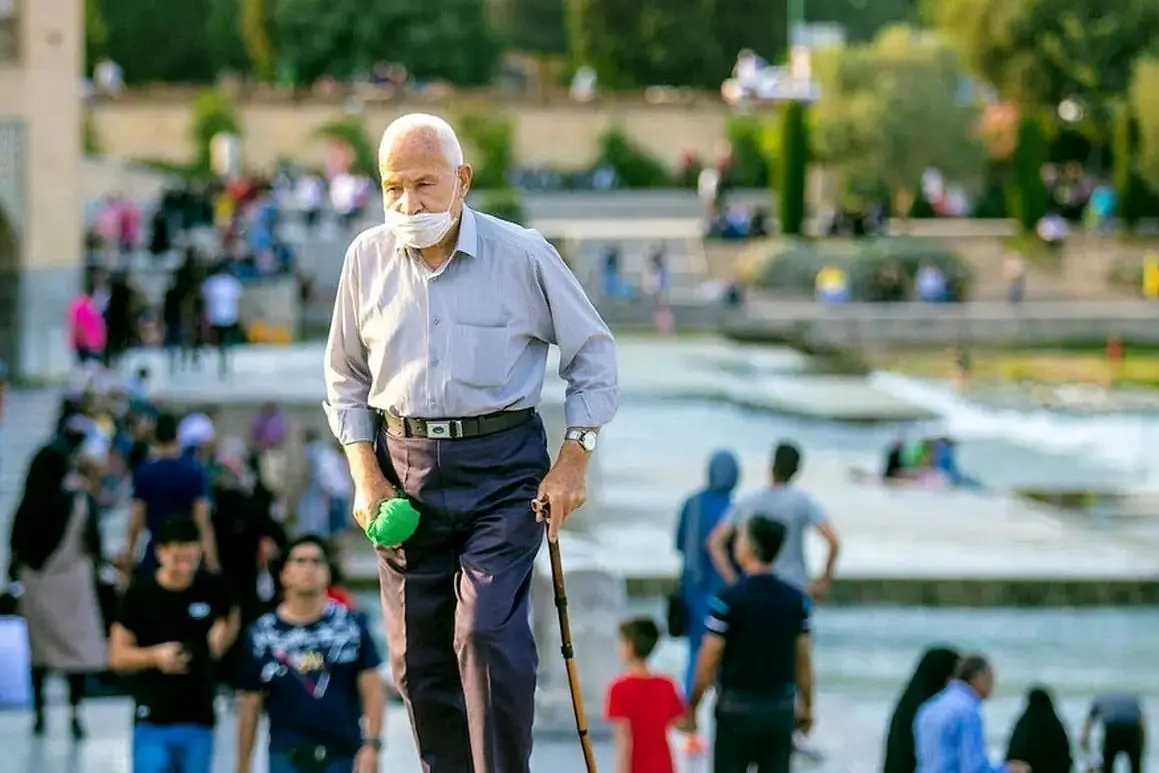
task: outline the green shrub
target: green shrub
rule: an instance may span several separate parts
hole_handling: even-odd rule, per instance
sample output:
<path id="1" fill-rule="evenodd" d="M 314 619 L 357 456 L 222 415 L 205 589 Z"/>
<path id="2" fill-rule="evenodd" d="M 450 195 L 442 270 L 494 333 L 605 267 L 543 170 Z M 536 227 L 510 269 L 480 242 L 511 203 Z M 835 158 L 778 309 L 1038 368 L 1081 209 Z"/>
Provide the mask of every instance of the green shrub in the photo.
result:
<path id="1" fill-rule="evenodd" d="M 779 240 L 742 267 L 742 276 L 747 283 L 760 288 L 798 295 L 814 296 L 817 272 L 830 266 L 840 267 L 846 272 L 852 299 L 863 301 L 870 300 L 874 278 L 887 266 L 893 266 L 902 276 L 911 297 L 914 279 L 922 263 L 931 263 L 940 269 L 947 278 L 951 297 L 958 301 L 967 300 L 974 276 L 968 264 L 956 254 L 936 244 L 917 238 L 897 237 L 868 240 Z"/>
<path id="2" fill-rule="evenodd" d="M 1115 123 L 1113 142 L 1113 167 L 1114 185 L 1117 192 L 1117 215 L 1127 231 L 1133 231 L 1140 220 L 1147 216 L 1154 202 L 1153 198 L 1137 168 L 1137 162 L 1139 150 L 1139 128 L 1137 119 L 1125 105 L 1118 112 Z"/>
<path id="3" fill-rule="evenodd" d="M 483 212 L 508 221 L 522 225 L 526 225 L 526 213 L 521 194 L 516 190 L 509 188 L 498 188 L 487 191 L 480 196 L 478 209 Z"/>
<path id="4" fill-rule="evenodd" d="M 620 185 L 629 188 L 651 188 L 664 187 L 671 184 L 671 175 L 663 163 L 631 140 L 620 127 L 614 127 L 601 134 L 599 141 L 600 151 L 596 165 L 606 165 L 615 171 Z"/>
<path id="5" fill-rule="evenodd" d="M 1047 143 L 1041 122 L 1037 116 L 1024 115 L 1020 121 L 1017 147 L 1014 154 L 1014 175 L 1013 188 L 1007 200 L 1024 233 L 1034 232 L 1038 222 L 1046 214 L 1047 194 L 1042 175 L 1042 168 L 1047 160 Z"/>
<path id="6" fill-rule="evenodd" d="M 1131 257 L 1129 258 L 1120 258 L 1114 261 L 1107 272 L 1107 283 L 1112 286 L 1127 289 L 1137 294 L 1142 294 L 1142 285 L 1144 269 L 1142 257 Z"/>
<path id="7" fill-rule="evenodd" d="M 808 160 L 809 156 L 805 109 L 802 103 L 793 101 L 787 104 L 784 110 L 779 183 L 780 222 L 782 234 L 797 236 L 801 235 L 805 217 L 805 204 Z"/>
<path id="8" fill-rule="evenodd" d="M 215 89 L 210 89 L 201 92 L 193 103 L 192 110 L 192 134 L 196 153 L 193 167 L 200 173 L 208 175 L 212 170 L 210 146 L 214 137 L 222 132 L 242 136 L 242 129 L 236 105 L 227 97 Z"/>
<path id="9" fill-rule="evenodd" d="M 502 189 L 508 187 L 508 174 L 514 163 L 514 125 L 509 117 L 477 113 L 464 116 L 457 122 L 460 136 L 473 149 L 474 187 L 481 189 Z"/>
<path id="10" fill-rule="evenodd" d="M 92 110 L 86 107 L 83 111 L 83 145 L 85 156 L 95 156 L 101 154 L 101 143 L 99 133 L 95 123 Z"/>
<path id="11" fill-rule="evenodd" d="M 323 125 L 315 130 L 315 135 L 321 139 L 346 145 L 353 154 L 353 171 L 377 179 L 378 175 L 377 153 L 361 118 L 352 116 L 334 120 Z"/>
<path id="12" fill-rule="evenodd" d="M 729 118 L 726 124 L 726 135 L 732 151 L 732 163 L 730 173 L 730 184 L 738 188 L 765 188 L 771 184 L 771 158 L 765 151 L 763 135 L 764 128 L 760 119 L 754 116 L 734 116 Z"/>

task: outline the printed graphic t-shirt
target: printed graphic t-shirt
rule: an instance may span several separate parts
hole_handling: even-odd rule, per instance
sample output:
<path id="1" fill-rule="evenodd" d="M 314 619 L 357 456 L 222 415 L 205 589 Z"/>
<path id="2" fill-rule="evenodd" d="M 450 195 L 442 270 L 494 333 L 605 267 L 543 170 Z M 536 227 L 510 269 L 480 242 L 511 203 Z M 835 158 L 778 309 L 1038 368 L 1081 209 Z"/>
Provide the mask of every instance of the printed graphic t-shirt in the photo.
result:
<path id="1" fill-rule="evenodd" d="M 331 602 L 320 619 L 309 625 L 295 625 L 281 619 L 275 611 L 262 616 L 251 626 L 244 651 L 239 686 L 244 691 L 263 693 L 265 709 L 269 719 L 270 750 L 275 752 L 301 746 L 324 745 L 334 754 L 354 755 L 362 745 L 361 727 L 362 707 L 357 683 L 360 673 L 378 668 L 382 661 L 363 615 Z"/>

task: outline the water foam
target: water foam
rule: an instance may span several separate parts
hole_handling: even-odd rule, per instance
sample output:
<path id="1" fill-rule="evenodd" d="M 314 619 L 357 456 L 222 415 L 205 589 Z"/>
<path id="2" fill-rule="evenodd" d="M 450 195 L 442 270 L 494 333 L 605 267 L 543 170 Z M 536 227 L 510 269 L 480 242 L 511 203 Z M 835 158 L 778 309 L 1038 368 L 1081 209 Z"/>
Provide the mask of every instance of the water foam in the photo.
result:
<path id="1" fill-rule="evenodd" d="M 1088 454 L 1095 460 L 1122 470 L 1142 474 L 1150 478 L 1159 478 L 1159 459 L 1148 453 L 1147 438 L 1159 438 L 1159 418 L 1134 414 L 1087 416 L 1068 415 L 1045 410 L 1022 410 L 990 408 L 969 402 L 945 385 L 888 372 L 871 373 L 870 383 L 887 392 L 938 414 L 942 419 L 937 423 L 949 434 L 960 439 L 1001 439 L 1054 454 Z"/>

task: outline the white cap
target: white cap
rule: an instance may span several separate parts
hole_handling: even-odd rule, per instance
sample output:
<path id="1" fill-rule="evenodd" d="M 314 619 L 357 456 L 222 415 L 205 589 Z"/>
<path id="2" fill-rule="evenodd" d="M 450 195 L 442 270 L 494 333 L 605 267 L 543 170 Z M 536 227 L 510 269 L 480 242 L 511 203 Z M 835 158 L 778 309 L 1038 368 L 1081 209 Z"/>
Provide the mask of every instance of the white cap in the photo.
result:
<path id="1" fill-rule="evenodd" d="M 177 434 L 178 444 L 182 449 L 197 448 L 214 440 L 215 432 L 212 420 L 204 414 L 199 413 L 189 415 L 182 419 L 178 426 Z"/>

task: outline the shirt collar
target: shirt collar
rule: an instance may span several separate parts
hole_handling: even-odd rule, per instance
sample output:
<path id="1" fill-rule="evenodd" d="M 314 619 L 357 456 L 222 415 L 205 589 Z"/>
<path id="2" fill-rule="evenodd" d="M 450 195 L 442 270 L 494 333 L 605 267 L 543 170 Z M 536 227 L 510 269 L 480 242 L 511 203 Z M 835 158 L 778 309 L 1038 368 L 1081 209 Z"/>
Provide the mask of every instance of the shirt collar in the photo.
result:
<path id="1" fill-rule="evenodd" d="M 975 705 L 981 705 L 981 698 L 969 684 L 959 680 L 954 680 L 949 683 L 948 689 L 963 696 Z"/>

